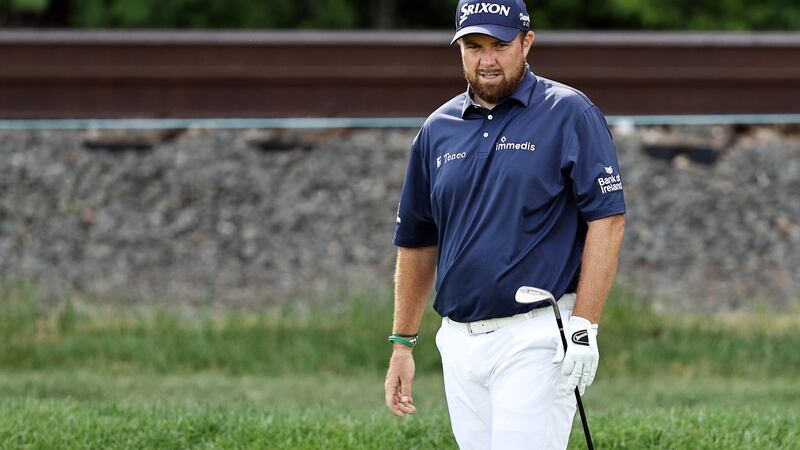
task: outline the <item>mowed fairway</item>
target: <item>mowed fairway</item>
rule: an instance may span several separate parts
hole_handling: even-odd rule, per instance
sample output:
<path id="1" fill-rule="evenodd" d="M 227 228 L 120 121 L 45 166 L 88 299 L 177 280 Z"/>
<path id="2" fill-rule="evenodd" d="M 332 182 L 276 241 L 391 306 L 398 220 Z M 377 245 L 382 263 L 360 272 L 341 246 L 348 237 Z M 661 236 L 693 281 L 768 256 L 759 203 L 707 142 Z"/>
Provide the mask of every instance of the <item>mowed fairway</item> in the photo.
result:
<path id="1" fill-rule="evenodd" d="M 436 326 L 436 317 L 426 316 L 418 355 L 418 376 L 413 390 L 419 413 L 404 419 L 394 418 L 383 406 L 382 374 L 388 355 L 384 328 L 390 324 L 389 302 L 381 297 L 379 308 L 367 307 L 362 298 L 350 301 L 351 307 L 326 314 L 326 321 L 290 313 L 262 318 L 248 314 L 199 315 L 119 312 L 98 316 L 70 306 L 44 313 L 26 295 L 5 295 L 0 316 L 0 448 L 127 448 L 422 449 L 454 448 L 432 336 Z M 597 448 L 637 449 L 800 449 L 800 380 L 797 376 L 798 319 L 775 321 L 765 315 L 730 317 L 713 321 L 658 316 L 618 293 L 601 328 L 601 365 L 596 382 L 584 399 Z M 586 447 L 577 416 L 569 448 Z"/>

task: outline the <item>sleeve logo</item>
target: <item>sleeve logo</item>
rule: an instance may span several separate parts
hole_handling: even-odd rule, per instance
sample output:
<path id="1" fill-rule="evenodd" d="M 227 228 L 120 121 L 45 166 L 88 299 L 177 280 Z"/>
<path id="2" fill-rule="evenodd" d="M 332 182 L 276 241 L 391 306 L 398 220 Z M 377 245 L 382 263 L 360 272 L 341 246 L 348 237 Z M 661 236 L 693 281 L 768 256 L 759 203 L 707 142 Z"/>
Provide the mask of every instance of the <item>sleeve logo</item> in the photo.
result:
<path id="1" fill-rule="evenodd" d="M 623 190 L 623 186 L 620 174 L 618 173 L 615 174 L 615 170 L 613 166 L 603 166 L 606 175 L 610 175 L 605 177 L 602 176 L 597 178 L 597 182 L 600 188 L 601 194 L 606 194 L 612 192 Z"/>

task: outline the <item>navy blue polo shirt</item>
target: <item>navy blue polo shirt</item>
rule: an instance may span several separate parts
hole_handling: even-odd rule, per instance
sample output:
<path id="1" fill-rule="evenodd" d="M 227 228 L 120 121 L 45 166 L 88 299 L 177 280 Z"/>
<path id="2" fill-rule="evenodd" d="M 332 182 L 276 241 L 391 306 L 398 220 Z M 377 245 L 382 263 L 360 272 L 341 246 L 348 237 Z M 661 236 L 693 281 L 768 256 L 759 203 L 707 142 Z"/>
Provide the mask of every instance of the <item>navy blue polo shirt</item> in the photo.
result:
<path id="1" fill-rule="evenodd" d="M 525 285 L 547 289 L 557 297 L 576 290 L 588 221 L 626 213 L 615 147 L 604 116 L 588 98 L 576 89 L 527 72 L 513 94 L 490 111 L 473 102 L 468 91 L 453 98 L 429 116 L 413 142 L 397 215 L 394 245 L 401 247 L 438 246 L 435 310 L 441 315 L 462 322 L 515 315 L 546 304 L 521 305 L 515 301 L 516 289 Z"/>

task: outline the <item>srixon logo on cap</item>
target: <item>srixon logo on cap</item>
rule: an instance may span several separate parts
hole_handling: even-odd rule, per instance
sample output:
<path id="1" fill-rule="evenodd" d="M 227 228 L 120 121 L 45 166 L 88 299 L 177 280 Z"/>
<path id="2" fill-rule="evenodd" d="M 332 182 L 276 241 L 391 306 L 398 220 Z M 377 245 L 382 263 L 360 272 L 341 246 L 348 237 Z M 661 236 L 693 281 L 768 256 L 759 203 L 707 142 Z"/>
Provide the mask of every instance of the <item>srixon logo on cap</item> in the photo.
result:
<path id="1" fill-rule="evenodd" d="M 459 27 L 471 14 L 479 14 L 483 13 L 500 14 L 505 16 L 509 16 L 511 9 L 510 7 L 492 3 L 474 3 L 472 4 L 464 4 L 461 9 L 462 15 L 460 18 Z"/>

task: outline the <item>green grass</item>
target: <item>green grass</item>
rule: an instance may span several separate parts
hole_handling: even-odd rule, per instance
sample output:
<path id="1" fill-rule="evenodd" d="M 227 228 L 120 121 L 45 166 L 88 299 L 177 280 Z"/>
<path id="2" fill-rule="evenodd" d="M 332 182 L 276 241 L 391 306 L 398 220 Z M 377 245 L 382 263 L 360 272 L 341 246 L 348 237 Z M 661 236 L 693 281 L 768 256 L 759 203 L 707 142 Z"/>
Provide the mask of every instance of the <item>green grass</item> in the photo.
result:
<path id="1" fill-rule="evenodd" d="M 421 375 L 416 382 L 417 415 L 404 419 L 393 418 L 382 406 L 382 378 L 376 374 L 273 376 L 236 376 L 208 373 L 189 375 L 140 374 L 136 375 L 101 374 L 94 372 L 0 372 L 0 440 L 5 448 L 349 448 L 357 449 L 394 448 L 454 448 L 439 375 Z M 597 448 L 697 448 L 794 448 L 799 439 L 800 380 L 776 379 L 766 382 L 741 379 L 655 377 L 651 378 L 600 379 L 584 398 Z M 584 440 L 576 417 L 570 448 L 582 448 Z"/>
<path id="2" fill-rule="evenodd" d="M 391 300 L 387 295 L 356 296 L 346 301 L 332 301 L 338 308 L 318 309 L 311 314 L 288 313 L 280 315 L 249 311 L 218 313 L 195 311 L 116 309 L 106 313 L 69 302 L 59 308 L 43 308 L 24 284 L 0 293 L 0 368 L 29 370 L 51 368 L 69 369 L 106 368 L 162 372 L 210 370 L 236 375 L 252 373 L 277 375 L 328 372 L 337 373 L 359 370 L 382 372 L 385 368 L 389 347 L 385 340 L 391 327 Z M 793 376 L 800 365 L 800 352 L 786 352 L 787 348 L 800 348 L 800 315 L 784 315 L 781 319 L 764 313 L 745 318 L 704 316 L 657 315 L 642 302 L 616 291 L 609 300 L 598 337 L 602 355 L 600 370 L 610 376 L 647 375 L 660 373 L 735 376 Z M 419 372 L 440 372 L 440 360 L 432 340 L 440 321 L 431 309 L 425 315 L 420 333 L 421 344 L 414 351 Z"/>
<path id="3" fill-rule="evenodd" d="M 59 306 L 42 304 L 33 294 L 33 285 L 22 284 L 0 288 L 0 448 L 149 448 L 402 449 L 455 448 L 450 429 L 433 338 L 438 323 L 434 314 L 427 312 L 421 332 L 421 345 L 414 351 L 419 372 L 413 390 L 419 413 L 403 420 L 391 416 L 383 405 L 382 378 L 390 352 L 385 338 L 391 322 L 391 301 L 386 295 L 356 296 L 331 309 L 273 314 L 249 311 L 218 313 L 196 310 L 116 308 L 103 310 L 75 300 Z M 597 448 L 631 449 L 763 449 L 799 448 L 800 382 L 796 376 L 800 361 L 800 319 L 797 315 L 693 316 L 653 313 L 645 304 L 616 291 L 609 302 L 600 331 L 601 363 L 597 381 L 584 398 Z M 569 448 L 584 448 L 582 432 L 577 417 Z"/>

